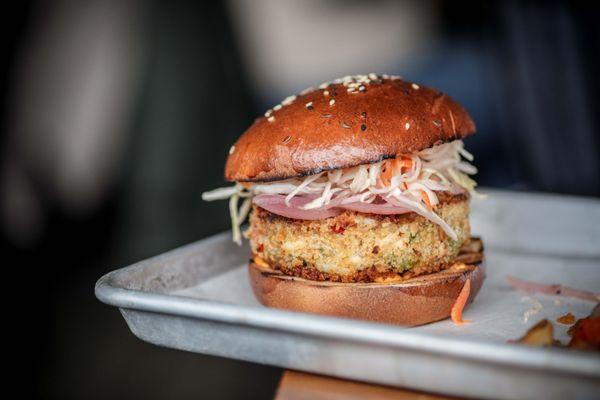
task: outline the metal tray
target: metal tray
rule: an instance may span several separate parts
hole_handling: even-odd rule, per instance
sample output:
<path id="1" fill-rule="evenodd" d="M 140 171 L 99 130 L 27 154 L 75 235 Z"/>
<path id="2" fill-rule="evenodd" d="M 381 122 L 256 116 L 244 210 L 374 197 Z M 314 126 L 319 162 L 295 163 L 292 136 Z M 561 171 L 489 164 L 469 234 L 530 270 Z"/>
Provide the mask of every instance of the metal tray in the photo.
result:
<path id="1" fill-rule="evenodd" d="M 132 332 L 141 339 L 157 345 L 356 380 L 454 395 L 481 398 L 596 398 L 600 392 L 600 357 L 596 354 L 560 349 L 539 349 L 506 344 L 506 340 L 520 337 L 529 326 L 543 318 L 552 320 L 569 311 L 579 318 L 588 315 L 595 304 L 572 299 L 558 299 L 544 295 L 530 296 L 511 290 L 504 281 L 507 274 L 544 282 L 557 282 L 591 290 L 600 289 L 600 200 L 573 197 L 490 191 L 490 198 L 473 202 L 472 224 L 474 233 L 484 237 L 489 276 L 476 300 L 465 312 L 465 318 L 474 321 L 460 327 L 446 320 L 414 329 L 264 308 L 253 297 L 245 270 L 249 249 L 232 245 L 229 233 L 223 233 L 105 275 L 96 283 L 96 295 L 101 301 L 119 308 Z M 538 300 L 543 309 L 525 321 L 524 314 Z M 566 328 L 555 323 L 555 333 L 563 342 L 567 340 Z"/>

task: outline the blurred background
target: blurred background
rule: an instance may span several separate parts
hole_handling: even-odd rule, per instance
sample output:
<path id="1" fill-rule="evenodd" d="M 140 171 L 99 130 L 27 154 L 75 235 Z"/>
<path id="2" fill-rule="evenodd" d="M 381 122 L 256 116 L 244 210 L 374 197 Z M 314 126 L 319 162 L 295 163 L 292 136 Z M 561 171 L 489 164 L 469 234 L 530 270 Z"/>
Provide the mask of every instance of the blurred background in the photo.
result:
<path id="1" fill-rule="evenodd" d="M 5 35 L 2 67 L 0 165 L 0 242 L 10 302 L 6 306 L 12 341 L 19 353 L 13 370 L 27 372 L 23 392 L 44 398 L 272 398 L 281 373 L 280 369 L 159 348 L 134 339 L 116 309 L 101 304 L 93 297 L 94 282 L 106 272 L 229 228 L 229 216 L 225 202 L 203 203 L 201 192 L 224 185 L 222 172 L 229 147 L 255 117 L 293 92 L 343 75 L 369 72 L 395 74 L 443 90 L 463 104 L 477 122 L 478 134 L 467 141 L 467 148 L 475 154 L 481 186 L 593 196 L 600 196 L 599 75 L 600 39 L 596 9 L 585 2 L 548 1 L 538 2 L 335 0 L 232 0 L 223 2 L 114 0 L 49 0 L 17 2 L 3 12 Z"/>

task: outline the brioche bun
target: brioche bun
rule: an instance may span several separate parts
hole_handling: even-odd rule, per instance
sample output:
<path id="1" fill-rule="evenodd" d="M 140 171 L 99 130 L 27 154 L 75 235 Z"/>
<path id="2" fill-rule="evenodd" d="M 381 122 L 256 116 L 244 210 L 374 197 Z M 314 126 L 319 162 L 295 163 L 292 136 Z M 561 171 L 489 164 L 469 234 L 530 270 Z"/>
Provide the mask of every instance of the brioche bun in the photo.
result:
<path id="1" fill-rule="evenodd" d="M 331 83 L 284 100 L 285 105 L 278 105 L 254 122 L 231 148 L 225 170 L 225 178 L 229 181 L 252 182 L 281 180 L 320 172 L 376 162 L 402 154 L 412 153 L 438 144 L 463 138 L 475 132 L 475 124 L 467 112 L 454 100 L 440 91 L 397 78 L 381 77 L 365 82 L 363 76 L 357 76 L 340 83 Z"/>

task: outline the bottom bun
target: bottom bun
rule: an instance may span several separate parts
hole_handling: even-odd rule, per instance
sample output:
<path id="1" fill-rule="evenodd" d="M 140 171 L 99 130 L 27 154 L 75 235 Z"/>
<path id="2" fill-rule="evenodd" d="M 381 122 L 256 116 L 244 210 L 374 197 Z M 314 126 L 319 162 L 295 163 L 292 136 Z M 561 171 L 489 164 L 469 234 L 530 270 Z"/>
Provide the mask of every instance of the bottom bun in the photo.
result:
<path id="1" fill-rule="evenodd" d="M 479 291 L 485 278 L 485 265 L 482 242 L 474 237 L 461 251 L 454 264 L 439 272 L 391 283 L 346 283 L 315 281 L 285 275 L 279 271 L 251 262 L 249 266 L 250 282 L 256 297 L 264 306 L 297 311 L 388 323 L 405 326 L 416 326 L 444 319 L 450 316 L 451 309 L 468 278 L 471 282 L 468 304 L 472 301 Z"/>

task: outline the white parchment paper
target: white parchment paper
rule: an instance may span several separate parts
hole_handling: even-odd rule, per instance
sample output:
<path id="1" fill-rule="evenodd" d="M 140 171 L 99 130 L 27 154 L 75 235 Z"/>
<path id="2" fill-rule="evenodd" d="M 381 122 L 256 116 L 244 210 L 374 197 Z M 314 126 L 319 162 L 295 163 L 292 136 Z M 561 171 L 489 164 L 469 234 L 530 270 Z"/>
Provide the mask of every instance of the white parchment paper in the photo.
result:
<path id="1" fill-rule="evenodd" d="M 600 292 L 600 201 L 596 199 L 484 190 L 490 196 L 485 200 L 473 200 L 472 205 L 472 229 L 474 234 L 482 236 L 486 248 L 487 268 L 487 277 L 483 287 L 476 299 L 464 312 L 463 318 L 472 322 L 458 326 L 447 320 L 411 329 L 423 333 L 503 342 L 521 337 L 527 329 L 546 317 L 554 324 L 555 337 L 564 343 L 568 341 L 567 326 L 556 322 L 557 318 L 569 312 L 580 318 L 587 316 L 596 304 L 591 302 L 561 297 L 525 293 L 512 289 L 505 280 L 507 275 L 543 283 L 558 283 L 592 291 Z M 249 306 L 261 306 L 253 296 L 247 277 L 246 264 L 173 294 L 214 300 Z"/>

